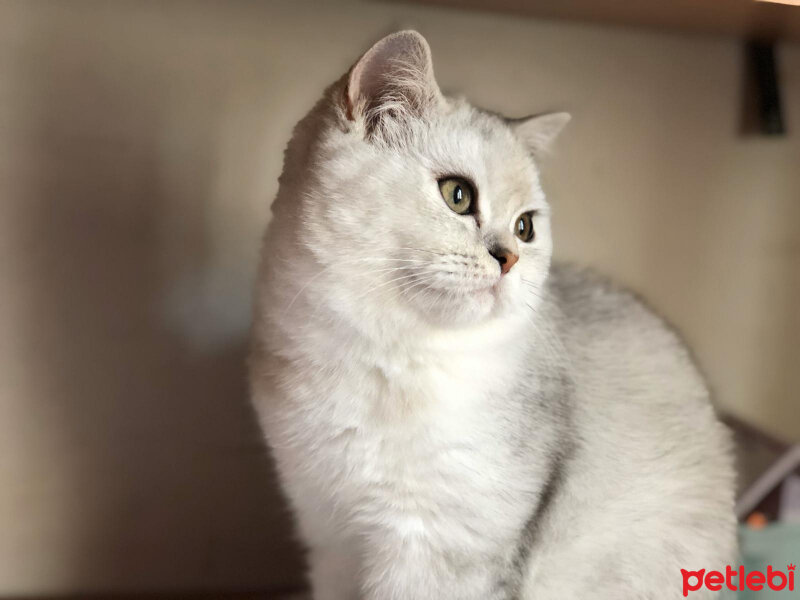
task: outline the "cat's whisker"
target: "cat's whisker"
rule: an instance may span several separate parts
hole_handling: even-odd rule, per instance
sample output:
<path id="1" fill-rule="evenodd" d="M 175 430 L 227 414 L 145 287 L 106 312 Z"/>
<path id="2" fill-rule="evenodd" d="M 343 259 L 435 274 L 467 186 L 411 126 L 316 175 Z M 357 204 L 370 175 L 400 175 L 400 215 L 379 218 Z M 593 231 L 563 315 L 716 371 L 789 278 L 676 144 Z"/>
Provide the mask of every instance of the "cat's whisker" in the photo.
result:
<path id="1" fill-rule="evenodd" d="M 313 282 L 322 275 L 334 267 L 344 264 L 349 264 L 368 261 L 374 261 L 379 262 L 383 261 L 406 262 L 424 263 L 425 261 L 421 260 L 386 257 L 358 257 L 360 258 L 349 259 L 342 261 L 338 261 L 322 269 L 308 280 L 298 291 L 288 304 L 284 311 L 288 311 L 297 299 L 308 287 Z"/>
<path id="2" fill-rule="evenodd" d="M 415 277 L 419 274 L 416 273 L 411 273 L 391 279 L 380 284 L 366 289 L 363 293 L 360 294 L 352 300 L 356 302 L 364 298 L 370 294 L 395 282 Z"/>
<path id="3" fill-rule="evenodd" d="M 540 294 L 534 289 L 530 289 L 526 292 L 537 298 L 541 301 L 543 301 L 545 297 Z"/>
<path id="4" fill-rule="evenodd" d="M 453 256 L 453 254 L 447 253 L 438 252 L 431 250 L 419 248 L 401 247 L 396 248 L 399 250 L 422 252 L 439 256 L 443 256 L 448 257 Z"/>
<path id="5" fill-rule="evenodd" d="M 403 294 L 407 294 L 407 292 L 417 286 L 432 281 L 436 277 L 436 273 L 417 273 L 415 278 L 411 278 L 407 281 L 402 282 L 399 286 L 399 292 Z M 382 291 L 385 295 L 386 290 Z"/>
<path id="6" fill-rule="evenodd" d="M 437 294 L 432 300 L 432 303 L 435 304 L 439 302 L 443 297 L 445 298 L 453 293 L 449 290 L 444 289 L 440 289 Z"/>
<path id="7" fill-rule="evenodd" d="M 416 298 L 423 292 L 428 288 L 424 286 L 414 293 L 413 297 L 408 298 L 408 302 L 411 303 Z M 431 276 L 424 281 L 420 281 L 418 285 L 422 284 L 426 284 L 435 279 L 436 274 L 432 274 Z M 413 286 L 407 290 L 406 289 L 406 294 L 411 289 L 417 286 Z"/>
<path id="8" fill-rule="evenodd" d="M 533 294 L 537 299 L 544 301 L 544 296 L 541 292 L 543 291 L 542 287 L 527 279 L 521 277 L 521 283 L 527 288 L 529 293 Z"/>
<path id="9" fill-rule="evenodd" d="M 430 262 L 426 260 L 407 258 L 383 257 L 358 257 L 360 258 L 351 259 L 344 261 L 338 261 L 322 269 L 308 280 L 298 291 L 288 304 L 285 310 L 288 311 L 297 299 L 308 287 L 312 283 L 319 277 L 337 265 L 364 262 L 384 262 L 407 263 L 413 263 L 417 264 Z M 406 247 L 395 247 L 387 250 L 400 250 L 414 252 L 418 252 L 440 256 L 449 257 L 453 255 L 427 249 Z M 378 269 L 371 272 L 391 271 L 392 268 Z M 378 287 L 383 287 L 383 283 Z M 403 267 L 397 267 L 398 270 Z"/>

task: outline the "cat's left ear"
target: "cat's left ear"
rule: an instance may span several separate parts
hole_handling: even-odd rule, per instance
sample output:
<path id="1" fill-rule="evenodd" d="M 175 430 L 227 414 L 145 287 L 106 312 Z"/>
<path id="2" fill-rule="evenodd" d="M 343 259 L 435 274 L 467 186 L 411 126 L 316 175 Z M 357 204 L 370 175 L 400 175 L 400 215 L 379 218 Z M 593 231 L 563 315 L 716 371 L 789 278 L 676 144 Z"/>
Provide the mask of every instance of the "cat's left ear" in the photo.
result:
<path id="1" fill-rule="evenodd" d="M 571 119 L 571 114 L 564 112 L 557 112 L 532 116 L 526 118 L 510 120 L 509 123 L 517 136 L 523 141 L 534 158 L 539 158 L 549 152 L 555 139 Z"/>
<path id="2" fill-rule="evenodd" d="M 408 30 L 392 34 L 379 41 L 359 59 L 349 72 L 345 98 L 347 119 L 367 118 L 368 129 L 378 128 L 386 119 L 400 119 L 407 116 L 419 116 L 442 101 L 442 95 L 434 77 L 430 48 L 424 37 L 416 31 Z"/>

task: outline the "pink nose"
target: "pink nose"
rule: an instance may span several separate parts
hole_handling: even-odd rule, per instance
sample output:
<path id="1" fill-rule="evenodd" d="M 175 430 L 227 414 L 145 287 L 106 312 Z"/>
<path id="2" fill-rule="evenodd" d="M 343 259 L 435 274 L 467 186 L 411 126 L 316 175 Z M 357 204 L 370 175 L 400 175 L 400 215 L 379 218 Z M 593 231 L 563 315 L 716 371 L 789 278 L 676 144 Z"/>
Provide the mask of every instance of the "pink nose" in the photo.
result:
<path id="1" fill-rule="evenodd" d="M 489 251 L 492 256 L 496 259 L 500 266 L 502 275 L 507 274 L 519 259 L 519 256 L 504 248 L 500 247 L 501 248 L 496 248 Z"/>

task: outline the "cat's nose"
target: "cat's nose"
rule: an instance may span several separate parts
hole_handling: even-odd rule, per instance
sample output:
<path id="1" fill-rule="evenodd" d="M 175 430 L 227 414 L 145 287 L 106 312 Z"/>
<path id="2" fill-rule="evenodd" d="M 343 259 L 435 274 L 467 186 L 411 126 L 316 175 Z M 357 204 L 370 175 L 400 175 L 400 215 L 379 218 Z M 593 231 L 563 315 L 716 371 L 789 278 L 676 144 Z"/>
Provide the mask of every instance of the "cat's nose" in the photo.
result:
<path id="1" fill-rule="evenodd" d="M 518 255 L 503 247 L 498 247 L 490 248 L 489 253 L 496 259 L 500 266 L 502 275 L 506 275 L 519 259 Z"/>

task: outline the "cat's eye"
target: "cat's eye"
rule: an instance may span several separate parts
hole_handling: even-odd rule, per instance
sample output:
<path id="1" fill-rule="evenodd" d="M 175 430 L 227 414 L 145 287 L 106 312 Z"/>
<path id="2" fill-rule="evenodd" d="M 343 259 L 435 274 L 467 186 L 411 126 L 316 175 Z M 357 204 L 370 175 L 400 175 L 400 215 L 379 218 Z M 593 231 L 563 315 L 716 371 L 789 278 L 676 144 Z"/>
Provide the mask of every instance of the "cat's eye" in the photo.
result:
<path id="1" fill-rule="evenodd" d="M 533 240 L 535 236 L 535 233 L 533 225 L 533 217 L 536 211 L 531 211 L 521 214 L 516 223 L 515 230 L 515 235 L 524 242 L 529 242 Z"/>
<path id="2" fill-rule="evenodd" d="M 456 177 L 442 178 L 438 182 L 440 192 L 446 204 L 451 210 L 460 215 L 470 214 L 474 212 L 475 194 L 473 186 L 465 179 Z"/>

